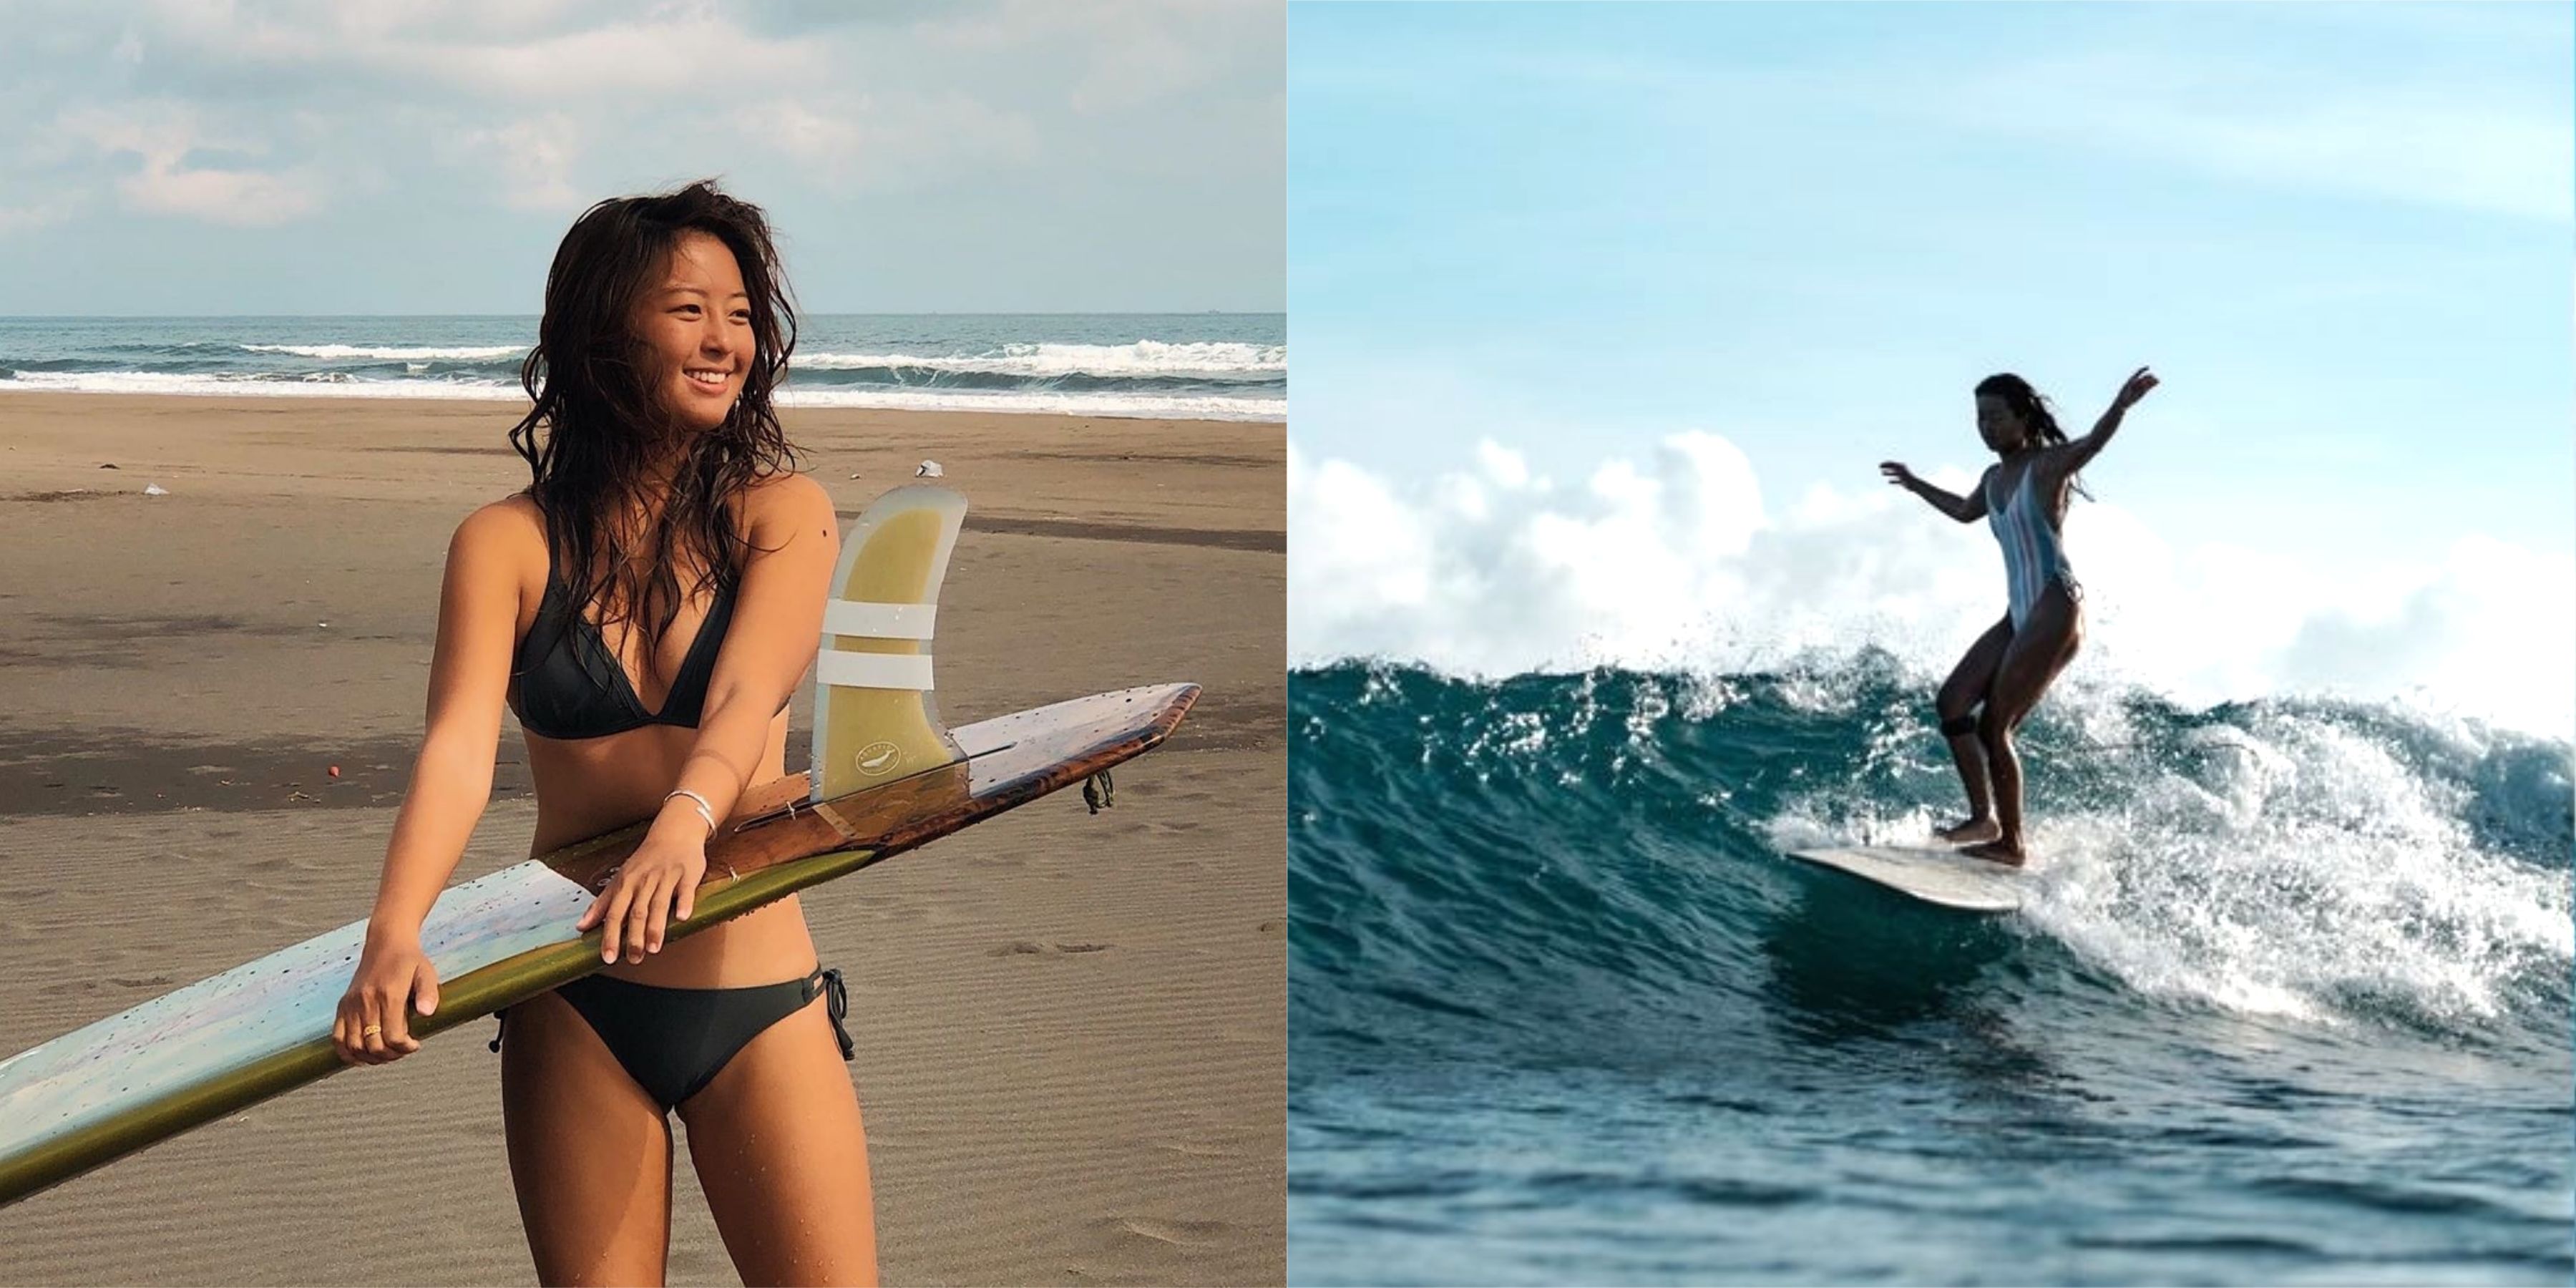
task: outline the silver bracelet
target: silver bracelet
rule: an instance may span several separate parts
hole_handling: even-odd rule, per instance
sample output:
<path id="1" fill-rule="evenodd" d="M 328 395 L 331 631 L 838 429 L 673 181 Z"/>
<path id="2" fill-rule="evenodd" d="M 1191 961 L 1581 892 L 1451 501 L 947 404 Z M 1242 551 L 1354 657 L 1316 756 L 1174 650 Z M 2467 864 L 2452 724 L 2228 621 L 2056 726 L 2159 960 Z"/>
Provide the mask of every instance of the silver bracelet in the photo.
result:
<path id="1" fill-rule="evenodd" d="M 663 798 L 665 803 L 675 797 L 686 797 L 690 799 L 694 808 L 705 822 L 711 837 L 718 828 L 710 805 L 703 796 L 694 791 L 684 788 L 673 790 Z"/>

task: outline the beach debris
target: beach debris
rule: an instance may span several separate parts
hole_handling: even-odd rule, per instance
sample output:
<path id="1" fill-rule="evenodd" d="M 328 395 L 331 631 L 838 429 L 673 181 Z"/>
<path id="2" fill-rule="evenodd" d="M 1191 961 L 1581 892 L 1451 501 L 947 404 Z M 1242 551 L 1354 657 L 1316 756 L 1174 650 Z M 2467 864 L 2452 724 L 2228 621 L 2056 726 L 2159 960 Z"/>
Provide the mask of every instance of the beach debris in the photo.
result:
<path id="1" fill-rule="evenodd" d="M 157 484 L 148 484 L 143 493 L 148 496 L 154 496 L 169 495 L 168 491 Z"/>
<path id="2" fill-rule="evenodd" d="M 328 776 L 335 779 L 341 776 L 341 767 L 335 764 L 329 766 L 327 770 Z"/>
<path id="3" fill-rule="evenodd" d="M 329 628 L 330 623 L 326 621 L 317 622 L 317 628 Z"/>
<path id="4" fill-rule="evenodd" d="M 298 790 L 291 792 L 286 799 L 290 801 L 302 800 L 307 801 L 315 801 L 321 799 Z"/>
<path id="5" fill-rule="evenodd" d="M 936 478 L 943 477 L 944 472 L 939 463 L 933 460 L 923 460 L 916 471 L 916 477 Z"/>
<path id="6" fill-rule="evenodd" d="M 113 463 L 104 463 L 99 466 L 100 469 L 114 470 L 121 468 Z"/>

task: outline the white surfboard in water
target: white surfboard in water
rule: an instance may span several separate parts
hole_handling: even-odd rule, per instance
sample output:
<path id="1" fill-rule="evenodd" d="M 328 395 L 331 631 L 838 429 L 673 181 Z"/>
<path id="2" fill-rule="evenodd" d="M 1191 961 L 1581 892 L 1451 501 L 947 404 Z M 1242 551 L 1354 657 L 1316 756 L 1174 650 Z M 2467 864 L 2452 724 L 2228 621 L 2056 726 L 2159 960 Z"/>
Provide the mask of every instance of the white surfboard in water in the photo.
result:
<path id="1" fill-rule="evenodd" d="M 1991 913 L 2016 912 L 2022 905 L 2027 876 L 2018 868 L 1960 854 L 1950 847 L 1852 846 L 1787 851 L 1791 858 L 1840 871 L 1933 905 L 1964 911 Z"/>

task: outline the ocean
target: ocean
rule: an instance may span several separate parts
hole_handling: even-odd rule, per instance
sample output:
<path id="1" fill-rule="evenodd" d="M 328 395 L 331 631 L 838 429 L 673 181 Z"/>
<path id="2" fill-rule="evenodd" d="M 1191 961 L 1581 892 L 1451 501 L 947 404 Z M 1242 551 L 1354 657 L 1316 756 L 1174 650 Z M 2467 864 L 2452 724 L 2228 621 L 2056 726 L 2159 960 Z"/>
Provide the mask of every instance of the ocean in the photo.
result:
<path id="1" fill-rule="evenodd" d="M 1567 1283 L 2567 1283 L 2574 1274 L 2576 1113 L 2571 1113 L 2571 749 L 2567 741 L 2381 703 L 2278 698 L 2195 709 L 2118 685 L 2052 694 L 2023 731 L 2037 862 L 2030 907 L 2007 918 L 1942 912 L 1779 856 L 1781 848 L 1830 837 L 1911 838 L 1958 814 L 1959 789 L 1927 710 L 1934 677 L 1866 647 L 1757 672 L 1694 675 L 1609 669 L 1481 681 L 1417 667 L 1343 662 L 1293 672 L 1290 689 L 1289 1281 L 1300 1284 Z"/>
<path id="2" fill-rule="evenodd" d="M 1128 417 L 1282 421 L 1286 412 L 1286 324 L 1284 314 L 1162 314 L 1158 315 L 800 315 L 798 339 L 780 401 L 784 405 L 1029 412 Z M 532 316 L 109 318 L 0 318 L 0 389 L 173 394 L 445 397 L 525 402 L 518 369 L 537 336 Z"/>

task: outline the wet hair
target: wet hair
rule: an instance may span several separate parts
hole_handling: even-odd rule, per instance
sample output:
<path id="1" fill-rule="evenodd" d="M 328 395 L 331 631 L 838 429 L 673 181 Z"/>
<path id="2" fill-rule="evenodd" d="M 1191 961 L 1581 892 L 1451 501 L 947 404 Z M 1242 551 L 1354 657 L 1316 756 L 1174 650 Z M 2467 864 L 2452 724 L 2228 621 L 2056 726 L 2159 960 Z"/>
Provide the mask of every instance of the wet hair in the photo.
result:
<path id="1" fill-rule="evenodd" d="M 731 502 L 757 477 L 794 470 L 798 460 L 773 411 L 771 394 L 784 376 L 795 339 L 795 318 L 767 220 L 759 208 L 726 195 L 709 179 L 672 192 L 602 200 L 580 216 L 562 240 L 548 274 L 538 342 L 522 364 L 521 382 L 534 404 L 508 437 L 533 474 L 524 492 L 543 513 L 550 551 L 576 611 L 598 597 L 609 620 L 632 621 L 649 653 L 675 621 L 682 603 L 711 583 L 722 588 L 737 579 L 746 552 L 731 519 Z M 670 256 L 691 231 L 722 240 L 737 261 L 749 301 L 754 347 L 738 398 L 721 425 L 703 432 L 689 431 L 664 404 L 632 318 L 644 296 L 661 285 Z M 651 466 L 682 438 L 687 442 L 649 533 L 613 521 L 652 499 Z M 684 593 L 675 571 L 683 559 L 701 570 Z M 605 568 L 605 585 L 595 584 L 594 568 Z"/>
<path id="2" fill-rule="evenodd" d="M 2056 419 L 2049 401 L 2025 379 L 2013 373 L 1997 373 L 1982 380 L 1973 389 L 1977 397 L 1996 396 L 2028 426 L 2041 447 L 2062 444 L 2069 440 Z M 2075 493 L 2091 499 L 2078 477 L 2072 480 Z"/>
<path id="3" fill-rule="evenodd" d="M 2042 446 L 2065 443 L 2066 436 L 2058 424 L 2048 400 L 2023 378 L 2011 373 L 1999 373 L 1986 378 L 1975 385 L 1974 394 L 1979 397 L 1996 396 L 2031 429 Z"/>

